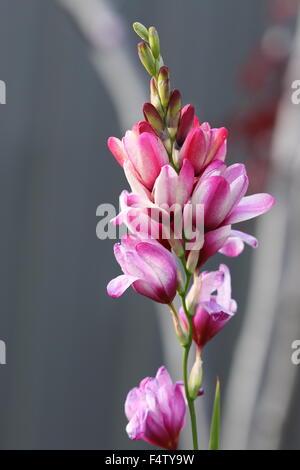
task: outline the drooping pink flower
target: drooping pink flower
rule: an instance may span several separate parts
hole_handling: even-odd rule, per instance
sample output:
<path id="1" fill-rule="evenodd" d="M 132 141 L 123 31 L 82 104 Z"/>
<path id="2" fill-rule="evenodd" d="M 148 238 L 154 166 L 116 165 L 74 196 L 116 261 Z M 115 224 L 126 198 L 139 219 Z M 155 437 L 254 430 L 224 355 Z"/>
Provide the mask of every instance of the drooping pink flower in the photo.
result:
<path id="1" fill-rule="evenodd" d="M 130 439 L 135 440 L 143 440 L 153 445 L 170 450 L 176 450 L 178 446 L 179 434 L 184 425 L 186 410 L 186 404 L 183 392 L 182 384 L 178 382 L 173 383 L 167 370 L 165 367 L 160 367 L 155 378 L 148 377 L 142 380 L 139 386 L 131 390 L 128 394 L 125 404 L 125 413 L 129 421 L 126 430 Z"/>
<path id="2" fill-rule="evenodd" d="M 108 147 L 117 160 L 123 168 L 129 183 L 133 191 L 144 194 L 148 194 L 149 189 L 151 191 L 163 165 L 169 163 L 168 155 L 163 144 L 149 123 L 143 121 L 134 125 L 131 131 L 127 131 L 122 140 L 112 136 L 108 140 Z"/>
<path id="3" fill-rule="evenodd" d="M 160 303 L 170 304 L 176 295 L 177 281 L 177 276 L 176 263 L 172 254 L 155 240 L 150 240 L 144 241 L 133 235 L 124 235 L 120 243 L 114 244 L 114 254 L 124 273 L 108 283 L 107 290 L 108 294 L 112 297 L 120 297 L 131 284 L 135 291 Z"/>
<path id="4" fill-rule="evenodd" d="M 226 324 L 233 316 L 237 309 L 237 304 L 231 297 L 231 282 L 230 271 L 226 265 L 220 264 L 219 271 L 211 272 L 202 272 L 189 293 L 187 301 L 190 309 L 193 309 L 194 316 L 192 320 L 193 324 L 193 339 L 199 349 L 202 349 L 208 341 L 212 339 Z M 180 314 L 184 322 L 187 324 L 187 321 L 183 309 L 181 309 Z M 217 293 L 213 295 L 216 290 Z"/>

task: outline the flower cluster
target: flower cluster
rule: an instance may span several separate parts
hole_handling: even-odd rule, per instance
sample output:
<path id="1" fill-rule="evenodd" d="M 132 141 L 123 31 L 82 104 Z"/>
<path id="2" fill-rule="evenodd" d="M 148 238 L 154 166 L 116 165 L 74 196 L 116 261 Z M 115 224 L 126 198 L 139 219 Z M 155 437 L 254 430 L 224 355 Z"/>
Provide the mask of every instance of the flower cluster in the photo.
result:
<path id="1" fill-rule="evenodd" d="M 133 126 L 120 141 L 116 136 L 108 138 L 108 147 L 123 169 L 131 190 L 122 192 L 120 198 L 120 212 L 114 220 L 115 225 L 125 224 L 130 232 L 114 248 L 115 256 L 124 274 L 112 280 L 108 285 L 108 294 L 113 297 L 120 297 L 130 285 L 137 292 L 157 302 L 169 305 L 178 339 L 188 357 L 192 341 L 196 344 L 196 361 L 187 380 L 187 358 L 184 370 L 184 385 L 173 384 L 166 370 L 161 367 L 155 379 L 144 379 L 138 388 L 133 389 L 127 397 L 125 409 L 129 422 L 127 430 L 130 439 L 143 439 L 150 443 L 169 449 L 177 449 L 179 433 L 183 425 L 187 404 L 191 410 L 198 395 L 202 380 L 201 352 L 206 343 L 216 335 L 236 312 L 237 306 L 235 301 L 231 299 L 231 283 L 229 268 L 223 264 L 214 272 L 198 272 L 204 263 L 217 252 L 230 257 L 238 256 L 243 250 L 245 243 L 255 248 L 258 242 L 253 236 L 231 228 L 234 224 L 250 219 L 266 212 L 274 205 L 274 198 L 267 193 L 247 196 L 248 180 L 245 166 L 240 163 L 227 166 L 225 162 L 228 132 L 224 127 L 214 128 L 207 123 L 200 123 L 192 105 L 183 106 L 179 90 L 171 90 L 168 68 L 163 65 L 157 32 L 153 27 L 148 29 L 137 22 L 134 27 L 137 33 L 145 41 L 137 45 L 140 59 L 151 76 L 150 87 L 150 102 L 143 105 L 144 119 Z M 182 307 L 178 314 L 172 302 L 177 293 L 182 298 Z M 195 428 L 192 421 L 194 445 L 197 449 Z M 192 274 L 194 279 L 193 286 L 189 289 Z M 177 269 L 181 262 L 182 270 Z"/>

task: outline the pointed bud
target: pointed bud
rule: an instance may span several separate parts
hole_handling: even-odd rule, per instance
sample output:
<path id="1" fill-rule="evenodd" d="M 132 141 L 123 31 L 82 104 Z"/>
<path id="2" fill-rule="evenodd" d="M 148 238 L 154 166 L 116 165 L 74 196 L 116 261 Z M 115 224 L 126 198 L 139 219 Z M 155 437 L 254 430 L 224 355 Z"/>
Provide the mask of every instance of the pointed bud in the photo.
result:
<path id="1" fill-rule="evenodd" d="M 200 254 L 199 250 L 193 249 L 195 250 L 191 250 L 188 256 L 186 267 L 189 273 L 193 274 L 195 272 L 199 259 L 199 254 Z"/>
<path id="2" fill-rule="evenodd" d="M 165 109 L 168 105 L 170 96 L 170 82 L 169 78 L 168 67 L 164 66 L 160 68 L 158 76 L 157 85 L 158 91 L 162 105 Z"/>
<path id="3" fill-rule="evenodd" d="M 180 160 L 180 152 L 178 148 L 174 144 L 172 151 L 172 160 L 176 168 L 179 170 L 182 162 Z"/>
<path id="4" fill-rule="evenodd" d="M 173 237 L 170 237 L 168 241 L 173 251 L 178 258 L 181 258 L 184 254 L 184 249 L 180 240 Z"/>
<path id="5" fill-rule="evenodd" d="M 163 142 L 165 148 L 169 156 L 171 154 L 172 150 L 172 143 L 170 139 L 171 138 L 166 138 Z"/>
<path id="6" fill-rule="evenodd" d="M 167 125 L 170 136 L 173 139 L 176 135 L 180 117 L 181 105 L 182 104 L 181 97 L 179 90 L 173 90 L 170 97 L 168 109 L 167 114 Z"/>
<path id="7" fill-rule="evenodd" d="M 177 290 L 179 295 L 183 295 L 185 291 L 185 284 L 182 273 L 178 268 L 177 270 Z"/>
<path id="8" fill-rule="evenodd" d="M 156 81 L 154 77 L 152 77 L 150 81 L 150 99 L 151 103 L 157 110 L 162 118 L 164 118 L 164 112 L 161 103 L 157 88 L 156 83 Z"/>
<path id="9" fill-rule="evenodd" d="M 186 300 L 186 304 L 189 312 L 191 316 L 195 316 L 197 306 L 199 302 L 200 294 L 201 293 L 202 281 L 200 277 L 197 277 L 194 281 L 194 282 L 187 296 Z"/>
<path id="10" fill-rule="evenodd" d="M 155 27 L 151 26 L 148 31 L 149 33 L 149 42 L 153 55 L 155 59 L 158 59 L 160 55 L 160 43 L 158 33 Z"/>
<path id="11" fill-rule="evenodd" d="M 134 22 L 136 23 L 133 23 L 133 28 L 135 32 L 139 37 L 145 41 L 149 42 L 149 36 L 147 28 L 142 24 L 138 22 Z"/>
<path id="12" fill-rule="evenodd" d="M 137 45 L 139 57 L 143 65 L 149 74 L 153 76 L 155 75 L 155 71 L 156 69 L 155 64 L 155 60 L 152 53 L 150 47 L 144 42 L 142 42 Z"/>
<path id="13" fill-rule="evenodd" d="M 143 106 L 143 111 L 145 118 L 151 125 L 154 129 L 160 133 L 163 132 L 163 131 L 165 127 L 164 123 L 161 118 L 160 115 L 154 106 L 150 103 L 145 103 Z"/>
<path id="14" fill-rule="evenodd" d="M 181 146 L 184 142 L 186 138 L 188 133 L 191 129 L 193 125 L 194 120 L 195 110 L 193 105 L 186 105 L 182 110 L 181 112 L 180 121 L 176 138 L 178 145 Z"/>
<path id="15" fill-rule="evenodd" d="M 176 335 L 181 346 L 185 346 L 188 344 L 189 338 L 188 332 L 186 327 L 184 323 L 180 317 L 178 315 L 175 309 L 170 305 L 170 308 L 172 316 L 173 323 Z"/>
<path id="16" fill-rule="evenodd" d="M 188 386 L 189 394 L 191 399 L 195 400 L 198 396 L 200 387 L 202 383 L 203 374 L 202 367 L 202 361 L 200 355 L 201 354 L 197 354 L 195 362 L 193 366 L 189 377 Z"/>

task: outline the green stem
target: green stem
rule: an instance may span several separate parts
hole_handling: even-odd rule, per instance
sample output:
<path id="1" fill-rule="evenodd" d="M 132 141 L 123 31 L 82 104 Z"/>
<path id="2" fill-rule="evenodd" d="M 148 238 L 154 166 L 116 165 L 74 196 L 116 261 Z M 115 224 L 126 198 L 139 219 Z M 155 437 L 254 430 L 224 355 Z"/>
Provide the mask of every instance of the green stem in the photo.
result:
<path id="1" fill-rule="evenodd" d="M 187 278 L 186 288 L 184 294 L 181 295 L 183 308 L 188 322 L 189 333 L 187 345 L 184 347 L 183 366 L 183 376 L 184 384 L 186 399 L 187 399 L 190 416 L 192 432 L 193 444 L 194 450 L 198 450 L 198 440 L 197 425 L 194 401 L 190 396 L 188 386 L 188 362 L 189 354 L 192 342 L 192 316 L 190 315 L 186 305 L 186 295 L 191 275 L 190 274 Z"/>

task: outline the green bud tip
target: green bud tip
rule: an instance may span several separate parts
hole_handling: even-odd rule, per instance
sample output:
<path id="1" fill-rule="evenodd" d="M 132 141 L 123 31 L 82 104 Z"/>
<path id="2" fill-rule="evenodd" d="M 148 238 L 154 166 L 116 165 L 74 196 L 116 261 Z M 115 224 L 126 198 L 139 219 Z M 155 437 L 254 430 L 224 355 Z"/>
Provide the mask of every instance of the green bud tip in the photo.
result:
<path id="1" fill-rule="evenodd" d="M 158 90 L 162 105 L 166 108 L 168 105 L 170 97 L 170 83 L 169 76 L 168 67 L 164 66 L 160 68 L 158 76 L 157 85 Z"/>
<path id="2" fill-rule="evenodd" d="M 142 24 L 138 22 L 134 22 L 133 24 L 133 28 L 136 34 L 140 37 L 145 41 L 149 42 L 149 36 L 147 28 Z"/>
<path id="3" fill-rule="evenodd" d="M 139 57 L 143 65 L 151 76 L 155 75 L 155 60 L 153 56 L 152 52 L 149 46 L 144 42 L 140 42 L 137 46 L 138 52 Z"/>
<path id="4" fill-rule="evenodd" d="M 150 46 L 154 57 L 156 58 L 154 59 L 158 59 L 160 55 L 160 43 L 158 33 L 155 27 L 153 26 L 151 26 L 148 31 L 149 41 Z"/>

